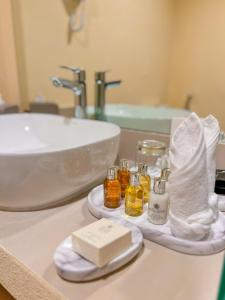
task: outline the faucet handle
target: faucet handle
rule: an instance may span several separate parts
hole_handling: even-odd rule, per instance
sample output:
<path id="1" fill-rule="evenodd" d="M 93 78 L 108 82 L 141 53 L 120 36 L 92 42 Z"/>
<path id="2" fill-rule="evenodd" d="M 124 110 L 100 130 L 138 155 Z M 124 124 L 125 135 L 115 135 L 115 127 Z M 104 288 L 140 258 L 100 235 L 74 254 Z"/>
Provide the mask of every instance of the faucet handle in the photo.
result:
<path id="1" fill-rule="evenodd" d="M 80 82 L 84 82 L 86 79 L 86 74 L 85 70 L 81 69 L 77 67 L 72 67 L 61 65 L 60 68 L 71 71 L 78 77 L 78 81 Z"/>
<path id="2" fill-rule="evenodd" d="M 104 71 L 99 71 L 95 72 L 95 80 L 97 81 L 98 80 L 105 81 L 105 74 L 109 72 L 111 72 L 111 70 L 106 70 Z"/>

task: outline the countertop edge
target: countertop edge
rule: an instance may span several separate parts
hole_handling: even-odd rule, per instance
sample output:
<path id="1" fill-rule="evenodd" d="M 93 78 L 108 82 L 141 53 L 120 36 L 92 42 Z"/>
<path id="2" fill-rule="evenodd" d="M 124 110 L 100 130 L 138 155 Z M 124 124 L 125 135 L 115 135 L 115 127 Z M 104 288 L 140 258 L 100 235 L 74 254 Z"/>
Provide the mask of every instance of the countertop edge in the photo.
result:
<path id="1" fill-rule="evenodd" d="M 68 299 L 58 291 L 45 280 L 35 273 L 25 265 L 21 262 L 13 255 L 3 247 L 0 245 L 0 269 L 5 271 L 0 273 L 0 282 L 5 289 L 14 297 L 19 300 L 19 299 L 28 300 L 32 299 L 33 300 L 37 299 L 46 300 L 64 300 Z"/>

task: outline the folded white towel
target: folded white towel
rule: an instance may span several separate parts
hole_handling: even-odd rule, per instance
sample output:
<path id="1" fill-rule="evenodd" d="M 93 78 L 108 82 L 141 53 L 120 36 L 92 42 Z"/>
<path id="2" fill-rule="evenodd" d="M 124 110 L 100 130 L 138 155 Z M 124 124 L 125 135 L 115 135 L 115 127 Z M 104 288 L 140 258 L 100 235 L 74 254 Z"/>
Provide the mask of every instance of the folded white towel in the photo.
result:
<path id="1" fill-rule="evenodd" d="M 202 120 L 202 122 L 204 129 L 205 135 L 205 139 L 207 151 L 207 161 L 208 177 L 208 181 L 209 193 L 214 193 L 215 184 L 216 168 L 216 160 L 215 156 L 216 152 L 216 147 L 218 143 L 219 138 L 220 130 L 219 124 L 216 118 L 211 115 L 208 116 L 208 117 Z"/>
<path id="2" fill-rule="evenodd" d="M 219 211 L 218 206 L 218 198 L 217 194 L 214 193 L 215 186 L 216 172 L 216 147 L 218 143 L 219 139 L 220 129 L 219 124 L 216 118 L 211 115 L 209 115 L 209 116 L 202 120 L 202 123 L 204 128 L 205 138 L 207 153 L 207 166 L 208 182 L 209 200 L 209 204 L 213 210 L 214 212 L 214 219 L 216 220 L 218 216 Z"/>
<path id="3" fill-rule="evenodd" d="M 217 195 L 218 199 L 218 208 L 220 211 L 225 212 L 225 195 Z"/>
<path id="4" fill-rule="evenodd" d="M 209 204 L 208 174 L 207 159 L 207 150 L 205 138 L 205 133 L 207 129 L 204 124 L 195 113 L 193 113 L 183 121 L 176 129 L 171 139 L 170 152 L 171 175 L 170 175 L 168 184 L 170 200 L 170 213 L 169 215 L 172 233 L 178 237 L 191 240 L 200 240 L 206 237 L 210 233 L 211 225 L 215 219 L 215 213 L 211 208 Z M 214 195 L 211 200 L 214 204 L 216 201 Z"/>

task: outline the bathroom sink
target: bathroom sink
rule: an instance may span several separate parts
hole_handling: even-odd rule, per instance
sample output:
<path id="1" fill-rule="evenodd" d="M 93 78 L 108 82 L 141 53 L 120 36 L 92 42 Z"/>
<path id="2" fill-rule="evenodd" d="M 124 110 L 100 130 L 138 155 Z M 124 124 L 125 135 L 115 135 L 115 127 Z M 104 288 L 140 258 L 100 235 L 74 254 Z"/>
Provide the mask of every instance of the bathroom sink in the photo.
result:
<path id="1" fill-rule="evenodd" d="M 86 191 L 101 181 L 105 176 L 107 167 L 113 164 L 117 156 L 119 144 L 120 128 L 116 125 L 108 123 L 89 120 L 85 120 L 71 119 L 60 116 L 41 114 L 22 114 L 4 115 L 0 117 L 0 130 L 1 134 L 0 145 L 0 209 L 9 210 L 31 210 L 40 209 L 56 205 L 62 203 L 70 198 Z"/>
<path id="2" fill-rule="evenodd" d="M 105 108 L 105 117 L 107 121 L 114 123 L 122 127 L 126 128 L 142 130 L 147 130 L 155 132 L 164 133 L 170 133 L 171 123 L 173 118 L 181 117 L 185 117 L 190 114 L 190 111 L 185 109 L 174 108 L 167 106 L 155 106 L 123 104 L 108 104 Z M 88 114 L 91 119 L 94 115 L 94 107 L 89 105 L 88 110 Z"/>

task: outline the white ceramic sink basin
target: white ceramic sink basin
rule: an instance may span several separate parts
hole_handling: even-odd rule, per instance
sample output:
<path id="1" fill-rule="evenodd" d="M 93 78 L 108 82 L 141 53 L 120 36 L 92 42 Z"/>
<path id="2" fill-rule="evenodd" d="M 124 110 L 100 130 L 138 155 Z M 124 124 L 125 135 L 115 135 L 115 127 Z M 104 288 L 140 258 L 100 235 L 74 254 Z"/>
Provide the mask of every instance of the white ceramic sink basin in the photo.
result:
<path id="1" fill-rule="evenodd" d="M 40 114 L 13 114 L 0 116 L 0 209 L 9 210 L 33 210 L 53 206 L 85 191 L 103 179 L 106 173 L 107 167 L 113 164 L 117 156 L 119 144 L 120 128 L 113 124 L 102 122 L 87 120 L 70 119 L 59 116 Z"/>

